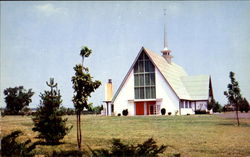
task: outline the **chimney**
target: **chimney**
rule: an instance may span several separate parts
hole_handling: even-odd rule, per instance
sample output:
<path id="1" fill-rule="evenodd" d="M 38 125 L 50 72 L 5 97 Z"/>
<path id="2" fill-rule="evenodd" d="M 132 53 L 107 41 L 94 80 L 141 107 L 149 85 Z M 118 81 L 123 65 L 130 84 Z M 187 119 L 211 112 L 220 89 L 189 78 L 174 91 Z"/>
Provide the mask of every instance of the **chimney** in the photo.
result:
<path id="1" fill-rule="evenodd" d="M 112 79 L 108 79 L 108 83 L 106 83 L 105 88 L 105 100 L 106 102 L 111 101 L 112 101 L 113 94 Z"/>

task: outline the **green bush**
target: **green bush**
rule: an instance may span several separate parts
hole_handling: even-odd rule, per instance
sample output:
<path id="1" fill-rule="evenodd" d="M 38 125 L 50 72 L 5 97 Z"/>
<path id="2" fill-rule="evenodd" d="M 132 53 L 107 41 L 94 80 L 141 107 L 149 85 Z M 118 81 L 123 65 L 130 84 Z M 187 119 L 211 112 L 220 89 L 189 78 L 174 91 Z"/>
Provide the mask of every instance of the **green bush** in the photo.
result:
<path id="1" fill-rule="evenodd" d="M 112 145 L 110 149 L 101 149 L 93 150 L 90 148 L 93 157 L 157 157 L 159 153 L 160 154 L 164 152 L 166 150 L 167 146 L 163 145 L 159 146 L 157 146 L 155 141 L 151 138 L 149 138 L 149 139 L 142 143 L 135 146 L 133 145 L 128 145 L 124 144 L 119 140 L 121 139 L 113 139 L 112 141 Z"/>
<path id="2" fill-rule="evenodd" d="M 204 110 L 197 110 L 196 109 L 195 114 L 206 114 L 208 113 Z"/>
<path id="3" fill-rule="evenodd" d="M 53 151 L 52 156 L 53 157 L 80 157 L 84 156 L 84 152 L 78 150 L 74 150 L 64 151 L 60 150 L 62 151 L 57 152 L 59 151 Z"/>
<path id="4" fill-rule="evenodd" d="M 161 109 L 161 114 L 164 115 L 166 114 L 166 109 L 164 108 Z"/>
<path id="5" fill-rule="evenodd" d="M 31 140 L 29 139 L 26 141 L 22 143 L 21 143 L 15 140 L 19 137 L 19 136 L 23 134 L 22 131 L 18 130 L 16 131 L 14 131 L 9 134 L 5 136 L 1 139 L 1 156 L 4 157 L 16 156 L 27 157 L 34 156 L 34 153 L 31 151 L 36 148 L 37 143 L 35 143 L 31 144 Z"/>
<path id="6" fill-rule="evenodd" d="M 128 109 L 126 109 L 122 111 L 123 116 L 127 116 L 128 114 Z"/>

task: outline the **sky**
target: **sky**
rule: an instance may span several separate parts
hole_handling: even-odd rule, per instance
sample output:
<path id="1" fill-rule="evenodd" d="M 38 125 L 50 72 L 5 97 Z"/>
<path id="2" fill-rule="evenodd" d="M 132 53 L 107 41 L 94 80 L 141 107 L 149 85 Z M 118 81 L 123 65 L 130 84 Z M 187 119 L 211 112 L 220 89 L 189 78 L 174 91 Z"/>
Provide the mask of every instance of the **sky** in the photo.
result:
<path id="1" fill-rule="evenodd" d="M 2 107 L 5 106 L 3 90 L 9 87 L 22 86 L 27 89 L 31 88 L 35 92 L 30 107 L 36 107 L 40 101 L 39 93 L 49 89 L 46 83 L 51 76 L 55 79 L 61 92 L 64 107 L 73 107 L 72 99 L 73 93 L 71 78 L 74 74 L 73 67 L 77 64 L 81 63 L 80 50 L 82 46 L 87 46 L 93 50 L 91 56 L 85 60 L 85 66 L 89 67 L 90 72 L 94 79 L 102 81 L 102 86 L 93 93 L 89 102 L 93 102 L 94 106 L 101 105 L 104 98 L 104 86 L 108 79 L 112 79 L 115 93 L 139 51 L 143 46 L 159 54 L 163 48 L 164 20 L 167 24 L 167 34 L 168 46 L 174 56 L 173 61 L 183 67 L 189 75 L 198 75 L 203 74 L 211 76 L 214 95 L 215 99 L 223 105 L 227 103 L 227 99 L 223 94 L 229 82 L 229 71 L 235 72 L 236 79 L 239 83 L 242 95 L 250 101 L 250 1 L 244 1 L 207 1 L 203 2 L 197 1 L 190 2 L 178 1 L 159 1 L 155 2 L 147 1 L 135 1 L 125 2 L 111 1 L 103 2 L 71 1 L 61 2 L 43 1 L 5 2 L 1 1 L 1 71 L 0 102 Z M 167 16 L 163 17 L 163 9 L 167 9 Z"/>

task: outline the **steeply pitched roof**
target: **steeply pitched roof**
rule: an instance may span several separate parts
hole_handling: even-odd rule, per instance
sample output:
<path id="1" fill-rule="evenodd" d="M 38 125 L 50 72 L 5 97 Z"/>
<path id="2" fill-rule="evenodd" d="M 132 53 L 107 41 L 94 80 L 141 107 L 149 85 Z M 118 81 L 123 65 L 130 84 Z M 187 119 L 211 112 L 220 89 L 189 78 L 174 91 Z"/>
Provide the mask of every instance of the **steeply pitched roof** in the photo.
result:
<path id="1" fill-rule="evenodd" d="M 162 75 L 170 86 L 179 99 L 192 100 L 206 100 L 208 99 L 209 85 L 209 76 L 204 75 L 194 76 L 188 76 L 184 69 L 180 66 L 172 62 L 169 64 L 163 57 L 156 53 L 150 50 L 143 47 L 142 48 L 136 58 L 127 74 L 124 79 L 122 83 L 114 96 L 113 101 L 114 101 L 124 84 L 133 68 L 134 65 L 137 60 L 139 55 L 143 52 L 147 54 L 149 58 Z"/>

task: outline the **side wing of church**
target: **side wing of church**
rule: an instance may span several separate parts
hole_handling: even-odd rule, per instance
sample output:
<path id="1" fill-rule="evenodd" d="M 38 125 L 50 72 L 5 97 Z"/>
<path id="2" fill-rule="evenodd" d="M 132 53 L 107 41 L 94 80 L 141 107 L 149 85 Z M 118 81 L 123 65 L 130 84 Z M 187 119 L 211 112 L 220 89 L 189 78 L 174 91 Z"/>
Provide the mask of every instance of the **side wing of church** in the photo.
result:
<path id="1" fill-rule="evenodd" d="M 208 103 L 213 97 L 212 85 L 210 76 L 204 75 L 192 76 L 188 76 L 184 69 L 180 66 L 172 62 L 170 52 L 172 52 L 165 47 L 162 51 L 163 55 L 161 56 L 150 50 L 142 47 L 128 72 L 113 98 L 111 103 L 112 107 L 110 114 L 116 114 L 114 115 L 122 114 L 122 110 L 128 109 L 128 114 L 132 116 L 135 115 L 161 115 L 161 109 L 165 108 L 166 113 L 171 112 L 172 115 L 178 115 L 195 114 L 195 111 L 208 111 L 207 108 Z"/>

